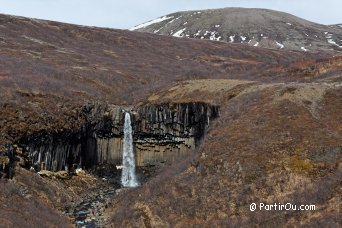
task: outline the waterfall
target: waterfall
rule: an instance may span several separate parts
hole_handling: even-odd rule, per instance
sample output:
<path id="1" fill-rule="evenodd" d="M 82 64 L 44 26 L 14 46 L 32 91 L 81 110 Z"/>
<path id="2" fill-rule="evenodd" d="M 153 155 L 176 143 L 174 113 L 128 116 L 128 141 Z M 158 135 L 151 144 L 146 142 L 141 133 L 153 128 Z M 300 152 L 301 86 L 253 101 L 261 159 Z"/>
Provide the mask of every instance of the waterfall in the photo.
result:
<path id="1" fill-rule="evenodd" d="M 138 183 L 136 179 L 135 172 L 135 162 L 133 150 L 133 139 L 131 121 L 130 115 L 127 111 L 125 114 L 124 131 L 123 152 L 123 164 L 121 180 L 121 184 L 125 187 L 134 187 L 138 186 Z"/>

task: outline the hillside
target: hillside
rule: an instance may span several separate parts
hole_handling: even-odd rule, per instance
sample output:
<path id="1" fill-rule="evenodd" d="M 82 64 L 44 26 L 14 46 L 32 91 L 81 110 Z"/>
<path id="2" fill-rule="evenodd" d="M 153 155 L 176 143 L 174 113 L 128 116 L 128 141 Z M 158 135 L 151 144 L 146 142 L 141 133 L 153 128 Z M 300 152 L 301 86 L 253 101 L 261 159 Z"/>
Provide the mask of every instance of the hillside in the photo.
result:
<path id="1" fill-rule="evenodd" d="M 186 102 L 200 100 L 218 103 L 220 107 L 220 117 L 212 123 L 200 148 L 190 157 L 181 159 L 170 169 L 165 169 L 139 189 L 121 192 L 113 202 L 114 207 L 107 210 L 111 217 L 111 222 L 114 226 L 161 227 L 249 227 L 256 226 L 267 227 L 290 226 L 304 226 L 313 227 L 330 226 L 334 227 L 341 223 L 340 213 L 341 195 L 340 183 L 342 177 L 341 162 L 341 121 L 342 101 L 341 72 L 336 79 L 320 80 L 303 83 L 264 83 L 236 80 L 193 80 L 181 82 L 176 85 L 150 97 L 148 102 Z M 277 204 L 308 205 L 315 205 L 316 211 L 259 210 L 260 203 L 271 205 Z M 256 203 L 258 207 L 256 211 L 250 211 L 250 203 Z"/>
<path id="2" fill-rule="evenodd" d="M 325 51 L 342 51 L 342 27 L 338 25 L 331 26 L 323 25 L 311 22 L 286 13 L 271 10 L 261 9 L 233 8 L 179 12 L 169 14 L 148 22 L 135 26 L 131 30 L 178 37 L 184 37 L 200 39 L 204 39 L 234 43 L 242 43 L 250 46 L 276 49 L 295 50 L 312 52 Z"/>
<path id="3" fill-rule="evenodd" d="M 234 45 L 222 43 L 215 43 L 198 40 L 181 40 L 171 37 L 164 37 L 134 32 L 77 26 L 55 22 L 1 15 L 0 20 L 1 39 L 0 43 L 1 107 L 0 111 L 2 135 L 0 137 L 1 147 L 6 142 L 20 138 L 23 133 L 31 133 L 54 128 L 67 129 L 82 122 L 75 112 L 86 103 L 94 101 L 116 104 L 137 104 L 152 93 L 175 82 L 190 79 L 221 78 L 258 80 L 262 81 L 305 80 L 301 77 L 284 77 L 289 69 L 282 67 L 298 60 L 325 61 L 327 54 L 305 56 L 302 52 L 277 52 L 272 50 L 248 48 L 241 49 L 240 45 Z"/>
<path id="4" fill-rule="evenodd" d="M 289 50 L 278 50 L 250 47 L 240 43 L 213 42 L 199 39 L 188 39 L 131 31 L 90 27 L 5 15 L 0 15 L 0 224 L 6 227 L 64 227 L 83 224 L 86 219 L 100 226 L 126 227 L 253 226 L 295 226 L 299 224 L 310 226 L 336 226 L 342 222 L 339 216 L 341 168 L 342 57 L 330 52 L 313 53 Z M 142 165 L 137 168 L 142 185 L 133 189 L 121 188 L 117 181 L 120 172 L 111 158 L 114 153 L 120 154 L 122 133 L 123 110 L 131 110 L 135 148 L 143 162 L 146 156 L 160 163 Z M 251 202 L 307 204 L 317 204 L 317 211 L 263 211 L 249 212 Z M 170 145 L 177 149 L 169 161 L 161 156 Z"/>

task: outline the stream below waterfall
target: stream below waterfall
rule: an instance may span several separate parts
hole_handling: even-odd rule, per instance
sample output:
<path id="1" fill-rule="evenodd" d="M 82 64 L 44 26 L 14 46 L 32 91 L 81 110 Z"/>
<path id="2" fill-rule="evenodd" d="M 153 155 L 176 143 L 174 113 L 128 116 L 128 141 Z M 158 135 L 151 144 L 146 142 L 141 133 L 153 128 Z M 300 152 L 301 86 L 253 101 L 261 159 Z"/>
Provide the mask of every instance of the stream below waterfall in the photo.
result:
<path id="1" fill-rule="evenodd" d="M 74 218 L 74 223 L 76 227 L 84 227 L 88 228 L 97 227 L 101 227 L 105 226 L 107 219 L 103 214 L 104 209 L 108 207 L 118 188 L 119 187 L 107 187 L 99 190 L 96 194 L 88 196 L 80 202 L 70 210 L 66 212 L 70 217 Z M 126 187 L 136 187 L 140 185 L 137 179 L 135 159 L 133 148 L 133 133 L 131 121 L 131 117 L 129 112 L 125 112 L 124 133 L 122 160 L 121 186 Z"/>
<path id="2" fill-rule="evenodd" d="M 115 196 L 115 191 L 116 193 L 117 188 L 112 187 L 107 187 L 106 189 L 102 189 L 96 194 L 90 196 L 84 199 L 75 206 L 74 206 L 65 212 L 74 220 L 74 225 L 77 227 L 84 227 L 88 228 L 99 227 L 103 227 L 106 223 L 107 218 L 103 214 L 104 209 L 108 207 L 110 204 L 111 199 Z"/>

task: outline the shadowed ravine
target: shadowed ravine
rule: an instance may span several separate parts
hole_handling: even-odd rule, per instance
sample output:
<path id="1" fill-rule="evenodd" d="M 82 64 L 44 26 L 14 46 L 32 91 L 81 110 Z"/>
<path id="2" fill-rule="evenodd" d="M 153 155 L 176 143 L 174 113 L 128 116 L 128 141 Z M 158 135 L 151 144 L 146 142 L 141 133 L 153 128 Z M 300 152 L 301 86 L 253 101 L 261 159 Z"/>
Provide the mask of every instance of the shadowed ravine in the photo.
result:
<path id="1" fill-rule="evenodd" d="M 76 227 L 101 227 L 105 225 L 107 220 L 103 214 L 103 209 L 107 208 L 115 194 L 116 188 L 113 186 L 112 188 L 102 189 L 96 194 L 91 196 L 87 198 L 82 201 L 72 209 L 70 209 L 65 213 L 72 218 Z"/>
<path id="2" fill-rule="evenodd" d="M 15 154 L 21 153 L 24 167 L 37 172 L 42 176 L 47 177 L 55 176 L 54 172 L 59 173 L 66 178 L 91 174 L 103 181 L 103 185 L 82 196 L 79 200 L 67 207 L 64 213 L 70 217 L 76 227 L 102 227 L 108 219 L 104 216 L 103 211 L 114 198 L 116 191 L 123 187 L 135 187 L 144 183 L 150 175 L 160 168 L 175 163 L 181 157 L 187 157 L 198 146 L 208 127 L 211 119 L 218 117 L 218 107 L 203 103 L 184 103 L 180 104 L 170 104 L 152 105 L 137 107 L 129 107 L 130 113 L 124 111 L 126 107 L 90 105 L 84 108 L 89 120 L 100 120 L 94 123 L 88 124 L 80 129 L 62 133 L 46 133 L 24 137 L 15 145 L 9 147 L 9 151 Z"/>

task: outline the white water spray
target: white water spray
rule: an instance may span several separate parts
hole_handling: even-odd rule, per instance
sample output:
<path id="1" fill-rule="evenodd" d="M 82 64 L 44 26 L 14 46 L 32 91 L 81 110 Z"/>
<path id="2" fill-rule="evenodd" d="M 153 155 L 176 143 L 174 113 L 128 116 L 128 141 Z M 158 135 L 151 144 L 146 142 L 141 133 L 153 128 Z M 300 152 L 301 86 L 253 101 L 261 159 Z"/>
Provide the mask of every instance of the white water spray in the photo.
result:
<path id="1" fill-rule="evenodd" d="M 135 172 L 135 162 L 133 150 L 133 138 L 131 122 L 130 114 L 127 112 L 125 113 L 124 132 L 123 153 L 123 163 L 121 180 L 121 184 L 125 187 L 134 187 L 138 186 L 138 183 L 136 179 Z"/>

